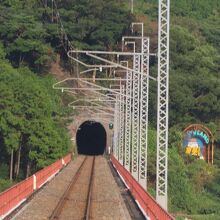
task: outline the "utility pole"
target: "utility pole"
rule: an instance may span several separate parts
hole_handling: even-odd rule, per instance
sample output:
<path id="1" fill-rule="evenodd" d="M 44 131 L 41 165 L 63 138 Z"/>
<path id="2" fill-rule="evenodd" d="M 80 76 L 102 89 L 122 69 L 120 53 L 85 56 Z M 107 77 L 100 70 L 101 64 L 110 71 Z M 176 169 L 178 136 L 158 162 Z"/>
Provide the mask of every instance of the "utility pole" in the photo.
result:
<path id="1" fill-rule="evenodd" d="M 158 97 L 157 120 L 157 168 L 156 177 L 157 175 L 156 184 L 156 199 L 159 204 L 167 211 L 167 185 L 168 185 L 167 181 L 168 159 L 168 102 L 169 94 L 168 96 L 169 88 L 169 34 L 170 12 L 170 0 L 159 0 L 158 33 Z"/>

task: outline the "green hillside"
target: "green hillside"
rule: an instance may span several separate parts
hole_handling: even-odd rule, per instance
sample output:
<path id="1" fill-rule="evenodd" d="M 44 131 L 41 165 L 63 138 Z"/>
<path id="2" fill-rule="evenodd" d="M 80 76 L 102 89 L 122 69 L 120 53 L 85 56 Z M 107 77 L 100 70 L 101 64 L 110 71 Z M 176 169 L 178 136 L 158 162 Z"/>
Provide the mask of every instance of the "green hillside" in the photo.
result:
<path id="1" fill-rule="evenodd" d="M 220 0 L 171 0 L 170 61 L 170 86 L 169 121 L 170 125 L 169 142 L 169 210 L 180 219 L 186 217 L 192 219 L 220 219 L 220 79 L 219 74 L 220 66 Z M 63 67 L 69 68 L 69 63 L 63 46 L 59 27 L 56 23 L 56 17 L 51 7 L 51 2 L 44 0 L 2 0 L 0 4 L 0 151 L 0 191 L 8 187 L 39 169 L 51 163 L 71 150 L 66 128 L 66 122 L 63 118 L 68 116 L 69 112 L 65 105 L 67 99 L 73 99 L 73 97 L 66 97 L 52 90 L 52 86 L 55 81 L 50 73 L 51 65 L 59 53 Z M 100 49 L 113 50 L 117 48 L 123 34 L 129 33 L 131 21 L 143 21 L 147 29 L 146 33 L 151 37 L 151 52 L 157 52 L 157 0 L 134 0 L 134 16 L 129 12 L 129 1 L 103 0 L 57 0 L 57 5 L 64 27 L 73 46 L 80 49 Z M 190 157 L 186 157 L 181 148 L 182 130 L 191 123 L 202 123 L 211 129 L 215 136 L 216 151 L 214 165 L 210 165 L 203 161 Z M 150 107 L 149 118 L 151 125 L 149 136 L 148 166 L 149 190 L 154 196 L 155 190 L 156 137 L 155 133 L 157 108 L 156 87 L 155 82 L 150 82 Z M 157 72 L 156 59 L 151 59 L 151 74 L 156 76 Z M 13 164 L 12 181 L 9 181 L 11 156 L 13 155 Z"/>
<path id="2" fill-rule="evenodd" d="M 170 110 L 169 115 L 170 124 L 169 139 L 169 172 L 168 176 L 169 204 L 169 210 L 179 219 L 185 219 L 185 217 L 192 219 L 220 219 L 220 213 L 220 144 L 220 82 L 219 71 L 220 49 L 219 45 L 220 41 L 220 2 L 217 0 L 171 0 L 170 63 L 170 102 L 169 106 Z M 203 161 L 191 157 L 187 157 L 181 148 L 182 136 L 182 130 L 191 123 L 201 123 L 207 125 L 213 132 L 215 136 L 217 146 L 215 156 L 214 166 L 210 165 Z M 136 2 L 136 19 L 142 19 L 149 28 L 148 34 L 152 37 L 152 43 L 156 42 L 156 38 L 157 4 L 158 1 L 148 0 L 142 1 L 140 0 Z M 154 195 L 155 185 L 155 172 L 154 168 L 156 160 L 155 154 L 156 136 L 155 130 L 149 134 L 149 165 L 150 170 L 148 174 L 150 183 L 150 191 Z M 155 127 L 156 109 L 156 91 L 154 83 L 151 81 L 152 86 L 151 91 L 154 92 L 150 100 L 151 104 L 154 108 L 150 110 L 150 117 L 153 127 Z M 156 67 L 153 62 L 152 69 L 152 73 L 156 72 Z M 154 45 L 151 49 L 157 51 Z"/>
<path id="3" fill-rule="evenodd" d="M 55 11 L 51 7 L 51 1 L 2 0 L 0 4 L 0 121 L 0 191 L 35 172 L 39 169 L 51 163 L 67 153 L 71 150 L 71 146 L 66 127 L 67 122 L 63 118 L 67 117 L 70 112 L 65 104 L 74 98 L 67 95 L 60 95 L 60 93 L 53 90 L 52 86 L 55 82 L 50 73 L 51 64 L 59 53 L 62 62 L 67 69 L 69 65 L 60 33 L 60 26 L 57 25 Z M 109 49 L 113 48 L 131 23 L 132 17 L 124 8 L 122 3 L 112 0 L 106 2 L 99 0 L 95 1 L 59 0 L 57 3 L 57 7 L 62 18 L 64 27 L 73 45 L 78 48 L 101 49 Z"/>

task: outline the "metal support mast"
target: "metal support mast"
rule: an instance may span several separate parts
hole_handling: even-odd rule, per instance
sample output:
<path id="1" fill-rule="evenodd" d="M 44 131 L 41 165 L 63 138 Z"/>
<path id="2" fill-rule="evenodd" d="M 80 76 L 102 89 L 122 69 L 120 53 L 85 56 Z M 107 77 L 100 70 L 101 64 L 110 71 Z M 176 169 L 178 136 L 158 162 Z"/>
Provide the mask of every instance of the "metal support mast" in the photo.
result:
<path id="1" fill-rule="evenodd" d="M 159 37 L 158 42 L 158 100 L 157 123 L 157 171 L 156 198 L 157 202 L 167 211 L 167 178 L 168 156 L 168 102 L 169 80 L 169 34 L 170 12 L 170 0 L 159 0 L 159 14 L 158 18 L 159 26 L 158 32 Z"/>
<path id="2" fill-rule="evenodd" d="M 149 41 L 150 43 L 149 38 L 143 37 L 142 38 L 142 53 L 143 53 L 141 61 L 141 72 L 144 74 L 141 74 L 140 85 L 141 89 L 140 96 L 140 136 L 140 140 L 139 146 L 140 144 L 139 155 L 139 182 L 145 190 L 146 188 L 147 190 L 147 154 L 148 134 L 148 109 L 149 89 Z"/>
<path id="3" fill-rule="evenodd" d="M 125 115 L 124 108 L 125 110 L 124 105 L 124 95 L 123 97 L 124 91 L 124 85 L 121 85 L 120 88 L 120 94 L 121 92 L 120 99 L 120 104 L 119 102 L 120 108 L 120 113 L 119 111 L 120 119 L 119 117 L 120 124 L 120 128 L 119 145 L 119 161 L 123 166 L 124 164 L 124 119 Z"/>
<path id="4" fill-rule="evenodd" d="M 132 126 L 132 167 L 131 172 L 135 179 L 138 181 L 139 177 L 138 173 L 139 161 L 139 136 L 140 116 L 139 100 L 140 88 L 140 74 L 137 72 L 140 72 L 140 56 L 138 55 L 134 55 L 134 59 L 133 63 L 135 72 L 133 72 L 133 99 Z"/>
<path id="5" fill-rule="evenodd" d="M 118 160 L 119 156 L 119 151 L 118 153 L 119 149 L 119 103 L 120 105 L 119 100 L 119 95 L 117 95 L 116 98 L 115 109 L 114 124 L 114 144 L 113 153 L 116 159 L 117 158 Z"/>
<path id="6" fill-rule="evenodd" d="M 125 123 L 125 168 L 130 172 L 130 161 L 131 155 L 130 157 L 131 151 L 131 138 L 132 120 L 132 101 L 131 97 L 132 93 L 132 72 L 128 71 L 127 70 L 127 74 L 126 91 L 126 106 Z"/>

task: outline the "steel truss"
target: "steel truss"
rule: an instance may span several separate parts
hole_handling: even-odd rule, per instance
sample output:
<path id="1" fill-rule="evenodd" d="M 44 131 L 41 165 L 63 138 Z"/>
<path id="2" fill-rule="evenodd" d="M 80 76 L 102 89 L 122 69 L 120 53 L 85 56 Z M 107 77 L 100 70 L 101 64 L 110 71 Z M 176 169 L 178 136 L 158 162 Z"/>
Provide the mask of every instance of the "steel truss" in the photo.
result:
<path id="1" fill-rule="evenodd" d="M 115 158 L 117 158 L 118 161 L 119 159 L 119 149 L 120 143 L 119 139 L 120 140 L 119 136 L 120 130 L 120 106 L 119 95 L 117 95 L 116 98 L 115 109 L 114 126 L 114 148 L 113 150 Z"/>
<path id="2" fill-rule="evenodd" d="M 168 136 L 168 92 L 169 70 L 169 36 L 170 6 L 170 0 L 159 0 L 159 29 L 158 52 L 158 77 L 157 79 L 149 75 L 149 56 L 154 54 L 150 54 L 149 49 L 149 39 L 144 36 L 143 23 L 136 23 L 132 24 L 132 28 L 136 25 L 141 26 L 141 36 L 126 36 L 122 38 L 123 44 L 125 39 L 132 39 L 132 42 L 128 41 L 126 42 L 134 45 L 134 52 L 85 51 L 74 50 L 66 34 L 55 3 L 54 3 L 57 20 L 60 22 L 60 26 L 62 39 L 69 58 L 88 69 L 81 72 L 81 74 L 99 70 L 101 73 L 103 68 L 110 68 L 115 70 L 120 69 L 126 72 L 126 85 L 124 89 L 122 84 L 119 89 L 106 88 L 93 83 L 88 80 L 76 78 L 87 87 L 81 88 L 57 87 L 58 83 L 52 88 L 73 93 L 76 91 L 89 91 L 103 97 L 107 97 L 115 102 L 114 115 L 114 121 L 113 154 L 132 174 L 137 181 L 147 190 L 147 152 L 148 130 L 148 112 L 149 78 L 158 82 L 157 136 L 157 164 L 156 197 L 161 206 L 167 209 L 167 158 Z M 79 54 L 83 54 L 103 62 L 103 64 L 93 65 L 85 63 L 78 58 Z M 120 58 L 133 58 L 133 68 L 121 64 Z M 110 114 L 103 106 L 96 106 L 101 115 L 106 117 Z M 135 51 L 135 40 L 141 41 L 141 52 Z M 106 56 L 117 56 L 117 61 L 115 62 L 106 58 Z M 98 91 L 109 93 L 113 95 L 113 97 Z"/>
<path id="3" fill-rule="evenodd" d="M 133 63 L 134 67 L 133 67 L 135 71 L 133 71 L 133 94 L 132 98 L 133 98 L 132 118 L 132 163 L 131 172 L 135 179 L 138 181 L 139 173 L 138 175 L 139 168 L 138 170 L 139 165 L 139 161 L 138 163 L 139 157 L 139 130 L 140 110 L 140 103 L 139 99 L 140 93 L 140 74 L 137 73 L 140 72 L 140 56 L 135 54 Z"/>
<path id="4" fill-rule="evenodd" d="M 157 174 L 156 187 L 156 199 L 161 206 L 167 211 L 167 174 L 168 152 L 168 102 L 169 80 L 169 34 L 170 12 L 170 0 L 159 0 L 159 28 L 158 51 L 158 92 L 157 127 L 157 171 L 156 176 Z"/>
<path id="5" fill-rule="evenodd" d="M 126 102 L 125 111 L 126 109 L 125 116 L 125 154 L 124 152 L 125 160 L 124 165 L 126 169 L 130 172 L 131 166 L 131 140 L 132 122 L 132 98 L 131 100 L 132 92 L 132 72 L 128 71 L 127 73 L 126 90 Z"/>
<path id="6" fill-rule="evenodd" d="M 120 114 L 119 122 L 120 126 L 119 124 L 120 129 L 119 136 L 119 161 L 123 166 L 124 162 L 124 119 L 125 115 L 124 108 L 125 110 L 124 105 L 124 95 L 123 97 L 124 91 L 124 86 L 122 86 L 124 85 L 120 86 L 120 91 L 121 95 L 119 97 L 120 101 L 119 106 L 119 116 Z"/>
<path id="7" fill-rule="evenodd" d="M 114 111 L 114 123 L 113 138 L 113 147 L 112 151 L 115 158 L 117 158 L 117 149 L 116 151 L 117 143 L 117 137 L 116 139 L 117 131 L 117 102 L 115 102 Z"/>
<path id="8" fill-rule="evenodd" d="M 96 90 L 110 91 L 119 97 L 117 102 L 119 102 L 116 106 L 118 109 L 119 120 L 117 120 L 116 133 L 115 133 L 117 141 L 118 145 L 117 156 L 120 163 L 126 166 L 126 167 L 140 184 L 146 189 L 147 185 L 147 144 L 148 110 L 148 94 L 149 78 L 156 80 L 154 78 L 149 76 L 149 39 L 143 36 L 143 23 L 136 23 L 132 25 L 140 25 L 142 36 L 133 39 L 141 41 L 141 52 L 135 52 L 135 41 L 128 41 L 124 44 L 134 44 L 134 49 L 133 53 L 127 52 L 116 52 L 94 51 L 75 51 L 73 50 L 68 52 L 69 57 L 73 58 L 72 53 L 83 53 L 94 58 L 107 63 L 115 67 L 120 68 L 127 72 L 126 78 L 120 81 L 126 80 L 126 87 L 122 93 L 121 86 L 119 90 L 110 88 L 110 89 L 101 87 L 94 83 L 90 82 L 93 79 L 87 79 L 79 78 L 79 80 L 88 86 L 92 86 L 92 88 L 88 88 L 89 91 L 91 89 Z M 121 64 L 124 60 L 119 63 L 115 63 L 96 55 L 97 54 L 110 54 L 120 56 L 129 56 L 133 55 L 133 69 L 128 68 L 128 62 L 127 67 Z M 75 88 L 80 90 L 87 89 L 85 88 Z M 104 68 L 107 66 L 102 64 Z M 82 71 L 86 73 L 88 71 Z M 69 87 L 64 89 L 70 89 Z M 129 160 L 132 159 L 132 162 Z"/>
<path id="9" fill-rule="evenodd" d="M 141 74 L 140 85 L 141 90 L 140 95 L 140 137 L 140 141 L 139 160 L 139 182 L 145 190 L 146 188 L 147 190 L 147 156 L 148 136 L 148 113 L 149 85 L 149 46 L 150 42 L 149 38 L 143 37 L 142 40 L 142 50 L 143 52 L 141 66 L 141 71 L 145 74 Z"/>

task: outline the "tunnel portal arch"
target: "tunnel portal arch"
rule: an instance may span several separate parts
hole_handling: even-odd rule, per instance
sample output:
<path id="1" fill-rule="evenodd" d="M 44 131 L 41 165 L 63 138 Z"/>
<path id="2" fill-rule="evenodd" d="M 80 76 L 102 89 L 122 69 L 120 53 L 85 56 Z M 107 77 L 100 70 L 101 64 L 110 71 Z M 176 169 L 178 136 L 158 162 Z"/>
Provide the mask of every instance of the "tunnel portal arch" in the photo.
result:
<path id="1" fill-rule="evenodd" d="M 107 135 L 106 131 L 104 127 L 100 122 L 89 120 L 87 120 L 82 123 L 78 128 L 76 134 L 76 140 L 77 150 L 79 154 L 90 155 L 100 155 L 104 154 L 106 148 L 107 140 Z"/>

